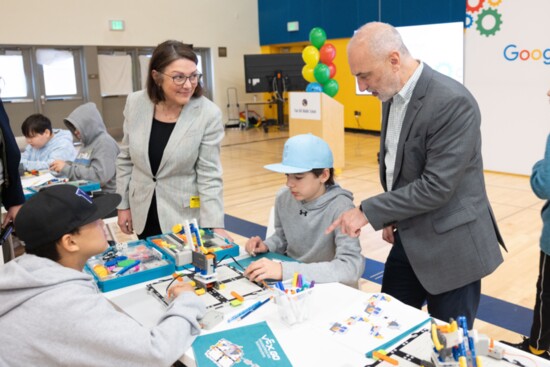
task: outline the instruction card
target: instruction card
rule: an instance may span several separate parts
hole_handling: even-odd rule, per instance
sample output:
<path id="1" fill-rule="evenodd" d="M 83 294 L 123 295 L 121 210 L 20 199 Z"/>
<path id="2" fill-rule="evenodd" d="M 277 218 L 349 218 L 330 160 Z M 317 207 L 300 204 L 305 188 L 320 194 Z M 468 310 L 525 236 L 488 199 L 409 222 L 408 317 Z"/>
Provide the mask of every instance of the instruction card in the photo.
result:
<path id="1" fill-rule="evenodd" d="M 406 337 L 412 332 L 431 320 L 429 314 L 425 312 L 404 304 L 391 296 L 382 293 L 366 294 L 351 304 L 347 308 L 335 313 L 331 321 L 321 326 L 324 333 L 331 334 L 335 340 L 366 356 L 376 350 L 385 349 Z"/>

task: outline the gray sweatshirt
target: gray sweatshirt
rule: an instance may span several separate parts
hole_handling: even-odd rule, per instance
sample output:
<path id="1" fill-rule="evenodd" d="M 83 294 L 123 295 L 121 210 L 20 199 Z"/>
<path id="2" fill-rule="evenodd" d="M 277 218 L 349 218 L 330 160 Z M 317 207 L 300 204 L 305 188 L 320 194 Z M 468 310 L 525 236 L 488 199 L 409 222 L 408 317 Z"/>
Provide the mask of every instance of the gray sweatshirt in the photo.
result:
<path id="1" fill-rule="evenodd" d="M 185 353 L 200 332 L 197 320 L 206 311 L 203 302 L 194 293 L 186 292 L 175 299 L 157 325 L 151 329 L 142 326 L 127 315 L 116 310 L 110 302 L 100 293 L 90 275 L 63 266 L 46 258 L 25 254 L 0 267 L 0 366 L 7 366 L 169 366 Z"/>
<path id="2" fill-rule="evenodd" d="M 331 282 L 340 282 L 356 288 L 358 280 L 364 272 L 365 259 L 361 254 L 360 243 L 358 239 L 341 234 L 339 228 L 327 235 L 323 233 L 341 213 L 354 207 L 352 193 L 343 189 L 338 185 L 328 186 L 326 193 L 314 200 L 307 203 L 295 200 L 287 187 L 280 190 L 277 195 L 275 205 L 275 233 L 264 241 L 270 251 L 284 254 L 302 263 L 286 262 L 282 264 L 284 280 L 291 279 L 295 271 L 305 276 L 307 281 L 314 280 L 318 283 Z"/>
<path id="3" fill-rule="evenodd" d="M 71 180 L 86 180 L 99 182 L 103 191 L 115 193 L 116 189 L 116 160 L 120 150 L 117 143 L 108 133 L 101 116 L 95 104 L 90 102 L 82 105 L 75 109 L 65 120 L 73 124 L 80 133 L 81 137 L 82 146 L 76 158 L 62 169 L 61 174 L 67 177 Z"/>

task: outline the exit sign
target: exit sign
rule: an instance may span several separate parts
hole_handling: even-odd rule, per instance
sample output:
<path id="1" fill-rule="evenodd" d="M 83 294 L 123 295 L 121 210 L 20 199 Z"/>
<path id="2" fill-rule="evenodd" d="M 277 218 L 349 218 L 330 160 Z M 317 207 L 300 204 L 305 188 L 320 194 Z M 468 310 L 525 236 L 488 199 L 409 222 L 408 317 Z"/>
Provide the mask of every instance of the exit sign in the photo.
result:
<path id="1" fill-rule="evenodd" d="M 125 26 L 123 20 L 109 20 L 110 30 L 115 31 L 124 31 Z"/>
<path id="2" fill-rule="evenodd" d="M 287 31 L 290 32 L 294 32 L 299 31 L 299 22 L 297 21 L 293 21 L 291 22 L 287 22 Z"/>

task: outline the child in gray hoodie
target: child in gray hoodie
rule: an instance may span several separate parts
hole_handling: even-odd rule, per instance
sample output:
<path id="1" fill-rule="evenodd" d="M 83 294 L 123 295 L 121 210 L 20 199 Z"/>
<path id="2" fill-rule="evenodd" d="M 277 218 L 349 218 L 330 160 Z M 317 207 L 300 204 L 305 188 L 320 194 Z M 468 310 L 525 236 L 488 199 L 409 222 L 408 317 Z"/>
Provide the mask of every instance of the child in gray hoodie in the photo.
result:
<path id="1" fill-rule="evenodd" d="M 82 105 L 75 109 L 64 121 L 67 128 L 83 143 L 77 156 L 74 161 L 55 160 L 50 166 L 50 170 L 54 171 L 72 180 L 86 180 L 100 183 L 102 191 L 113 193 L 116 191 L 116 160 L 120 150 L 115 140 L 111 137 L 107 131 L 101 116 L 95 104 L 90 102 Z"/>
<path id="2" fill-rule="evenodd" d="M 313 280 L 318 283 L 329 282 L 339 282 L 355 287 L 364 270 L 365 259 L 362 255 L 359 240 L 337 232 L 325 235 L 325 228 L 333 222 L 343 212 L 354 207 L 352 193 L 343 189 L 334 182 L 333 155 L 326 141 L 311 134 L 293 136 L 285 143 L 282 163 L 264 166 L 269 170 L 287 174 L 287 186 L 278 192 L 275 204 L 275 233 L 264 241 L 257 237 L 252 237 L 246 244 L 246 250 L 251 256 L 268 251 L 284 254 L 299 261 L 280 263 L 264 258 L 250 264 L 244 273 L 253 281 L 268 279 L 285 280 L 292 278 L 295 272 L 302 274 L 309 281 Z"/>
<path id="3" fill-rule="evenodd" d="M 174 299 L 155 327 L 150 329 L 141 325 L 126 314 L 119 311 L 100 293 L 91 275 L 81 272 L 89 257 L 102 253 L 107 247 L 102 217 L 116 207 L 122 198 L 116 194 L 106 194 L 93 199 L 77 187 L 70 185 L 57 185 L 40 191 L 23 205 L 15 220 L 15 225 L 19 238 L 25 241 L 27 253 L 0 267 L 0 354 L 0 366 L 169 366 L 185 353 L 200 332 L 198 320 L 205 312 L 205 306 L 189 284 L 181 283 L 168 291 Z"/>

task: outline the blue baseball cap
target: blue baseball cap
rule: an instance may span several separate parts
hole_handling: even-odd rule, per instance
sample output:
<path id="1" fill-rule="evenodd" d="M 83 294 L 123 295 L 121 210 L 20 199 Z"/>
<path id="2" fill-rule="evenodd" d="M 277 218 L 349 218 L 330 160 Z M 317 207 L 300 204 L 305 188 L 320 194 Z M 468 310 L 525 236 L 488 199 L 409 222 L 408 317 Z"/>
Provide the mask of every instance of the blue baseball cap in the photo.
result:
<path id="1" fill-rule="evenodd" d="M 283 155 L 283 159 L 281 163 L 271 164 L 263 167 L 267 169 L 276 172 L 290 174 L 309 172 L 314 169 L 333 168 L 333 156 L 329 145 L 322 139 L 310 133 L 295 136 L 288 139 L 284 146 Z"/>

